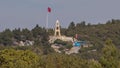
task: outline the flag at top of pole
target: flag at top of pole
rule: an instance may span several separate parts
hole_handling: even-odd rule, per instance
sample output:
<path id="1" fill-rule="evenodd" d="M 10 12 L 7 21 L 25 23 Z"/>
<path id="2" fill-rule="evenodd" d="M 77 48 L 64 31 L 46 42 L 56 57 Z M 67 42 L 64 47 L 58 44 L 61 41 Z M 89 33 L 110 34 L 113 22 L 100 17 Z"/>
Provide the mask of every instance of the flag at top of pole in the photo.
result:
<path id="1" fill-rule="evenodd" d="M 51 8 L 49 6 L 47 10 L 48 12 L 47 11 L 46 23 L 46 29 L 48 33 L 48 13 L 51 13 Z"/>
<path id="2" fill-rule="evenodd" d="M 49 6 L 48 8 L 48 12 L 50 13 L 51 12 L 51 8 Z"/>

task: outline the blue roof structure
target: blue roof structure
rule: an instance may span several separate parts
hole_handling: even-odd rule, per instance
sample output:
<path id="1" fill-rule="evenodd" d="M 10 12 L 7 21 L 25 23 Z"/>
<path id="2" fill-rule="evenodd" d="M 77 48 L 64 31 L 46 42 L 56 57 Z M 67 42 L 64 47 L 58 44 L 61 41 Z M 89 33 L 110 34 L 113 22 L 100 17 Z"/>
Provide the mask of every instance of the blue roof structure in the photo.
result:
<path id="1" fill-rule="evenodd" d="M 75 41 L 74 44 L 74 46 L 79 47 L 80 47 L 80 46 L 85 44 L 85 41 Z"/>

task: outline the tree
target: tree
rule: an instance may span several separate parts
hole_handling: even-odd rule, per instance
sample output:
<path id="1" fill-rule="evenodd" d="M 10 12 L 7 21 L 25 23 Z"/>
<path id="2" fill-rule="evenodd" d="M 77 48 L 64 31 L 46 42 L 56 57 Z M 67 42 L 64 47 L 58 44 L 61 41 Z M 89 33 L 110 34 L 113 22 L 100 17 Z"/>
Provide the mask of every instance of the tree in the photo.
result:
<path id="1" fill-rule="evenodd" d="M 0 40 L 1 38 L 0 42 L 1 44 L 6 45 L 12 45 L 13 41 L 12 42 L 13 34 L 11 31 L 12 30 L 7 29 L 1 33 L 0 36 Z"/>
<path id="2" fill-rule="evenodd" d="M 85 25 L 86 27 L 86 25 L 85 21 L 80 22 L 82 23 L 77 23 L 76 26 L 78 28 L 83 28 Z"/>
<path id="3" fill-rule="evenodd" d="M 67 43 L 65 46 L 67 49 L 71 49 L 73 47 L 72 43 L 68 42 Z"/>
<path id="4" fill-rule="evenodd" d="M 13 32 L 14 39 L 18 40 L 16 41 L 21 41 L 21 32 L 20 28 L 16 29 L 15 29 L 11 32 Z"/>
<path id="5" fill-rule="evenodd" d="M 66 45 L 67 43 L 66 42 L 59 39 L 58 39 L 53 42 L 56 44 Z"/>
<path id="6" fill-rule="evenodd" d="M 117 60 L 119 60 L 118 56 L 119 58 L 119 53 L 117 49 L 114 44 L 113 44 L 111 39 L 107 39 L 109 40 L 106 40 L 106 43 L 103 49 L 102 50 L 102 54 L 103 54 L 101 58 L 100 57 L 100 62 L 103 67 L 106 68 L 119 68 L 118 65 L 119 65 L 119 61 Z"/>
<path id="7" fill-rule="evenodd" d="M 54 36 L 54 30 L 50 28 L 49 30 L 48 28 L 48 34 L 52 36 L 53 34 Z"/>
<path id="8" fill-rule="evenodd" d="M 68 29 L 73 30 L 71 29 L 75 29 L 75 23 L 73 22 L 72 21 L 68 27 Z"/>
<path id="9" fill-rule="evenodd" d="M 66 33 L 67 36 L 72 36 L 73 37 L 74 36 L 76 31 L 75 30 L 75 26 L 74 22 L 71 22 L 70 25 L 69 25 L 67 30 Z"/>
<path id="10" fill-rule="evenodd" d="M 40 36 L 42 33 L 43 32 L 41 27 L 37 24 L 32 30 L 33 37 L 36 38 L 40 37 Z"/>
<path id="11" fill-rule="evenodd" d="M 91 23 L 88 23 L 87 26 L 91 26 Z"/>
<path id="12" fill-rule="evenodd" d="M 32 32 L 26 28 L 24 29 L 22 29 L 22 39 L 25 40 L 33 40 Z"/>
<path id="13" fill-rule="evenodd" d="M 81 27 L 87 26 L 86 25 L 85 21 L 82 21 L 81 23 Z"/>
<path id="14" fill-rule="evenodd" d="M 39 27 L 38 23 L 35 27 L 35 28 L 32 29 L 32 33 L 34 38 L 35 43 L 33 44 L 38 45 L 42 45 L 42 41 L 41 43 L 43 36 L 43 29 L 40 27 Z"/>
<path id="15" fill-rule="evenodd" d="M 92 60 L 88 60 L 86 67 L 87 66 L 86 68 L 103 68 L 99 62 L 93 59 Z"/>
<path id="16" fill-rule="evenodd" d="M 18 50 L 10 49 L 7 49 L 0 51 L 0 67 L 3 68 L 34 68 L 39 65 L 37 65 L 39 59 L 37 55 L 36 54 L 32 52 L 27 50 L 26 51 Z"/>
<path id="17" fill-rule="evenodd" d="M 42 37 L 41 38 L 41 42 L 43 46 L 49 46 L 50 45 L 49 42 L 49 36 L 47 31 L 46 33 L 46 31 L 43 27 L 43 31 L 41 35 Z"/>

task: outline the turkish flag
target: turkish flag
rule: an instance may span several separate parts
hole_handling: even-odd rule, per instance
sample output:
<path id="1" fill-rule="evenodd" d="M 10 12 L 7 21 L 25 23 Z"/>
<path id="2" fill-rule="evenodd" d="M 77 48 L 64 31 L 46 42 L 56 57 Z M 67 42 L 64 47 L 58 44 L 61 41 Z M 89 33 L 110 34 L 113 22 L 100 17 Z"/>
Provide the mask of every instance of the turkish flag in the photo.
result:
<path id="1" fill-rule="evenodd" d="M 50 13 L 51 12 L 51 8 L 49 6 L 48 8 L 48 12 Z"/>

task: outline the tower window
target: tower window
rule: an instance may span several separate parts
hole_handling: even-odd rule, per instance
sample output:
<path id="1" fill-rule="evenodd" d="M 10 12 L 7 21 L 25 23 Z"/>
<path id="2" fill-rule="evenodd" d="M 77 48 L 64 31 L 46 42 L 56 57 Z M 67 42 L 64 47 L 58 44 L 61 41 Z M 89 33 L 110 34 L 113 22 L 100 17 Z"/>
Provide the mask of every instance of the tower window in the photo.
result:
<path id="1" fill-rule="evenodd" d="M 60 27 L 57 27 L 57 31 L 59 28 Z"/>

